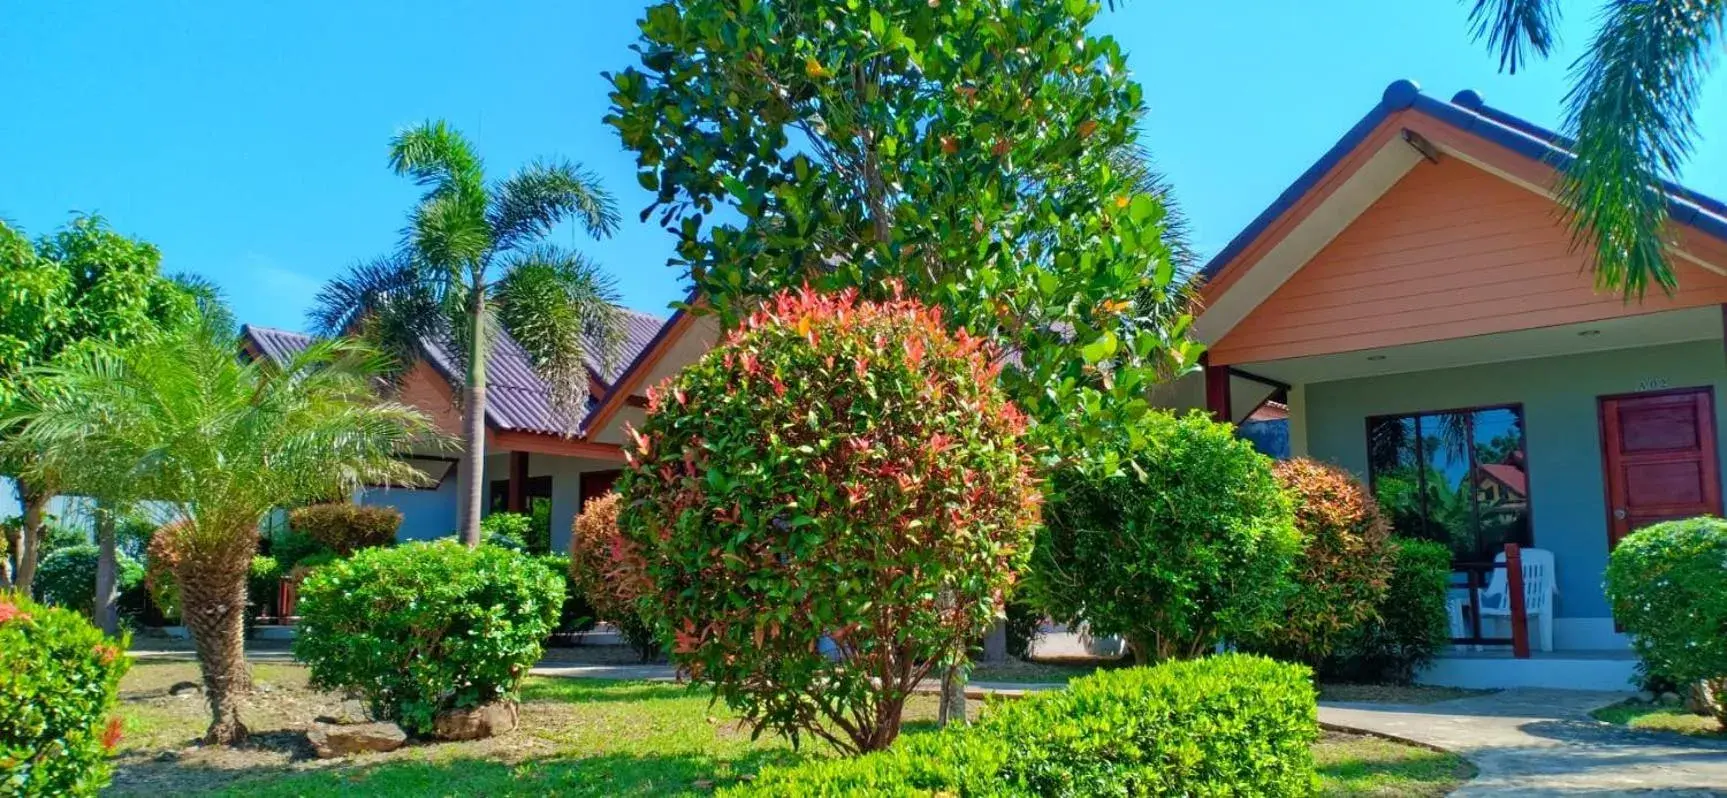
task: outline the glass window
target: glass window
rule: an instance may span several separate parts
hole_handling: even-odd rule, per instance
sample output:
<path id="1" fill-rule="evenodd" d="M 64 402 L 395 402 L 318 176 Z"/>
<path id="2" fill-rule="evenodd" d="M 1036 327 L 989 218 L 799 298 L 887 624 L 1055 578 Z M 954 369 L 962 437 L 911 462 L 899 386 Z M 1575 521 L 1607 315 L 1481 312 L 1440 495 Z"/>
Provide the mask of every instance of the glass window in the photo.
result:
<path id="1" fill-rule="evenodd" d="M 1369 467 L 1372 490 L 1398 534 L 1446 543 L 1458 561 L 1488 561 L 1509 542 L 1530 546 L 1529 501 L 1521 406 L 1497 407 L 1370 418 L 1368 424 Z"/>

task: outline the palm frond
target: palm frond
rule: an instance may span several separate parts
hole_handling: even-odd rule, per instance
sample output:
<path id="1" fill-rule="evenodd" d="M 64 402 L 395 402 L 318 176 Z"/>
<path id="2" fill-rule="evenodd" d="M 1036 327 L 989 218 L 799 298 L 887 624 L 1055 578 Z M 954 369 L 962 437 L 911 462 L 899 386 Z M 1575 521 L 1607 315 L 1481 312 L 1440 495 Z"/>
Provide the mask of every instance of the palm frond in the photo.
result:
<path id="1" fill-rule="evenodd" d="M 422 342 L 447 336 L 446 316 L 440 313 L 440 283 L 429 281 L 403 256 L 391 256 L 353 264 L 347 273 L 327 283 L 319 293 L 308 315 L 313 331 L 329 338 L 352 336 L 362 339 L 391 359 L 385 374 L 397 373 L 417 360 Z"/>
<path id="2" fill-rule="evenodd" d="M 426 122 L 401 132 L 391 141 L 390 166 L 399 175 L 411 176 L 418 185 L 428 187 L 433 195 L 459 189 L 483 189 L 483 163 L 466 137 L 442 120 Z"/>
<path id="3" fill-rule="evenodd" d="M 1592 253 L 1597 287 L 1622 291 L 1627 298 L 1643 296 L 1651 282 L 1670 292 L 1678 285 L 1667 256 L 1666 201 L 1659 183 L 1674 176 L 1691 149 L 1697 131 L 1693 114 L 1715 39 L 1719 36 L 1727 4 L 1719 0 L 1620 0 L 1610 4 L 1588 53 L 1573 65 L 1573 87 L 1567 96 L 1566 132 L 1574 138 L 1574 161 L 1562 179 L 1559 195 L 1569 210 L 1574 241 Z"/>
<path id="4" fill-rule="evenodd" d="M 486 217 L 486 201 L 484 193 L 464 191 L 430 196 L 418 205 L 411 214 L 408 228 L 405 232 L 404 249 L 411 251 L 422 269 L 444 272 L 447 282 L 473 282 L 483 280 L 485 261 L 493 245 L 490 225 Z"/>
<path id="5" fill-rule="evenodd" d="M 539 161 L 526 167 L 493 189 L 489 216 L 497 248 L 506 250 L 531 242 L 549 233 L 556 224 L 567 218 L 573 218 L 595 237 L 609 236 L 617 230 L 620 218 L 615 199 L 602 185 L 597 175 L 568 161 Z"/>
<path id="6" fill-rule="evenodd" d="M 623 315 L 617 304 L 619 297 L 611 279 L 578 252 L 543 245 L 520 253 L 507 262 L 505 275 L 497 286 L 496 297 L 500 323 L 528 352 L 548 383 L 553 406 L 573 424 L 587 394 L 590 358 L 602 364 L 600 371 L 611 372 L 619 359 L 624 327 Z"/>
<path id="7" fill-rule="evenodd" d="M 169 279 L 176 288 L 191 299 L 200 318 L 207 322 L 233 327 L 236 322 L 226 297 L 220 286 L 212 280 L 202 275 L 189 272 L 182 272 L 172 275 Z"/>
<path id="8" fill-rule="evenodd" d="M 1498 53 L 1501 71 L 1513 74 L 1529 60 L 1529 51 L 1542 58 L 1547 57 L 1557 42 L 1556 32 L 1560 18 L 1560 3 L 1556 0 L 1475 0 L 1469 16 L 1472 37 L 1478 42 L 1485 38 L 1490 48 Z"/>

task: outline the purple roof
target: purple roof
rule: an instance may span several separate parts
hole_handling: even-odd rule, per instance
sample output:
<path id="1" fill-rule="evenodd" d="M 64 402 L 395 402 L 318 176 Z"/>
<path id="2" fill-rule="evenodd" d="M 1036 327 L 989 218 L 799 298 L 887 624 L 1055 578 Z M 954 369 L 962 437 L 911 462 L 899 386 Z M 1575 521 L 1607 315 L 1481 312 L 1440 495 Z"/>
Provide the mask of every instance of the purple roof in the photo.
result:
<path id="1" fill-rule="evenodd" d="M 1449 102 L 1424 94 L 1412 80 L 1398 80 L 1386 87 L 1380 102 L 1216 255 L 1200 272 L 1204 278 L 1212 278 L 1279 216 L 1298 201 L 1391 114 L 1410 107 L 1497 144 L 1560 169 L 1567 168 L 1573 159 L 1569 140 L 1556 133 L 1485 104 L 1479 94 L 1469 89 L 1457 93 Z M 1664 180 L 1662 188 L 1667 197 L 1670 218 L 1676 222 L 1688 224 L 1720 240 L 1727 241 L 1727 204 Z"/>
<path id="2" fill-rule="evenodd" d="M 565 435 L 577 430 L 577 425 L 553 410 L 546 383 L 533 366 L 530 354 L 513 338 L 500 330 L 487 363 L 488 392 L 487 421 L 494 429 Z M 607 388 L 636 359 L 661 328 L 663 322 L 654 316 L 625 309 L 622 345 L 615 362 L 609 367 L 593 354 L 599 347 L 589 346 L 588 368 Z M 241 334 L 274 362 L 284 362 L 309 344 L 313 338 L 304 334 L 253 325 L 243 325 Z M 461 382 L 455 360 L 443 344 L 425 340 L 422 347 L 428 362 L 458 390 Z"/>

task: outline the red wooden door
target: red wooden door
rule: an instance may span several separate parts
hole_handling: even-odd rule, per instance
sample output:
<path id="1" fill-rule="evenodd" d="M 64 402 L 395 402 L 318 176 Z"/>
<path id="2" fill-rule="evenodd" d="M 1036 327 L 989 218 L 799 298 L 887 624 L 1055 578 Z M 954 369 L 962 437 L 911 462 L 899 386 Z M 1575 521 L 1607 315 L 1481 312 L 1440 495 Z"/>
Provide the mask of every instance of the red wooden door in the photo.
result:
<path id="1" fill-rule="evenodd" d="M 578 512 L 584 509 L 589 500 L 604 495 L 612 490 L 616 481 L 621 474 L 621 470 L 609 470 L 605 471 L 585 472 L 580 475 L 580 500 Z"/>
<path id="2" fill-rule="evenodd" d="M 1610 548 L 1633 530 L 1661 521 L 1721 513 L 1721 485 L 1717 458 L 1713 394 L 1709 387 L 1601 398 L 1600 409 L 1608 498 Z"/>

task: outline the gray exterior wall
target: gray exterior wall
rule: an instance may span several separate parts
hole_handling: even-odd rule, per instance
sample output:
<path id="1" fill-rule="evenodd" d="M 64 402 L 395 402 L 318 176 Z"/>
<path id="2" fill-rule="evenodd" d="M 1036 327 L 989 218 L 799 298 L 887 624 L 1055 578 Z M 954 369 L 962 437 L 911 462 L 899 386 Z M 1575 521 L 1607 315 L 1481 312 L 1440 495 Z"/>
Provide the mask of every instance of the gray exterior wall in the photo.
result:
<path id="1" fill-rule="evenodd" d="M 1309 455 L 1367 477 L 1366 419 L 1370 416 L 1514 403 L 1523 404 L 1534 546 L 1554 551 L 1559 588 L 1555 616 L 1559 618 L 1609 618 L 1601 582 L 1608 555 L 1607 516 L 1597 397 L 1657 388 L 1715 386 L 1717 429 L 1727 422 L 1721 397 L 1727 385 L 1727 360 L 1721 341 L 1706 341 L 1306 385 L 1305 407 L 1291 409 L 1305 414 Z"/>

